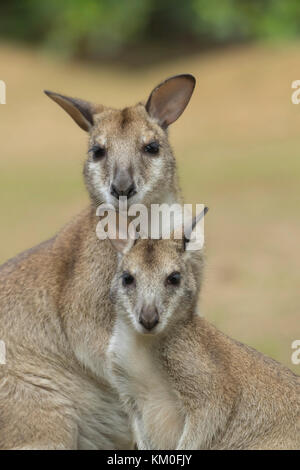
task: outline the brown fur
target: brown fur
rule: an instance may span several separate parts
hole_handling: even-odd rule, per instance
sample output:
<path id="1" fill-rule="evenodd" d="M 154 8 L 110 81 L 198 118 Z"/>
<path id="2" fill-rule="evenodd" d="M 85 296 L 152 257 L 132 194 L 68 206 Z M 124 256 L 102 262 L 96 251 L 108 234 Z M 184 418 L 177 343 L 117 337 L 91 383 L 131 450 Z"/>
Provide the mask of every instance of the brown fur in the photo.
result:
<path id="1" fill-rule="evenodd" d="M 97 163 L 89 152 L 84 171 L 86 185 L 91 199 L 91 205 L 67 225 L 52 239 L 20 255 L 2 266 L 0 270 L 0 339 L 5 342 L 7 351 L 6 365 L 0 365 L 0 449 L 57 448 L 78 449 L 116 449 L 129 448 L 132 444 L 127 419 L 116 394 L 110 386 L 106 362 L 106 351 L 112 329 L 114 316 L 109 294 L 109 287 L 116 265 L 116 255 L 109 241 L 100 241 L 96 235 L 96 225 L 99 221 L 95 214 L 97 204 L 110 201 L 109 186 L 113 178 L 115 168 L 131 166 L 138 190 L 134 202 L 160 202 L 180 200 L 175 163 L 165 130 L 161 128 L 157 117 L 152 117 L 141 104 L 122 111 L 116 110 L 47 92 L 49 96 L 66 110 L 81 128 L 89 131 L 89 147 L 104 138 L 108 156 Z M 141 141 L 148 138 L 157 138 L 161 145 L 160 154 L 152 163 L 150 157 L 142 154 Z M 187 77 L 187 83 L 193 80 Z"/>
<path id="2" fill-rule="evenodd" d="M 181 240 L 140 240 L 121 259 L 112 285 L 117 317 L 109 349 L 110 353 L 112 377 L 130 417 L 135 438 L 140 449 L 300 449 L 300 379 L 284 366 L 249 347 L 226 336 L 196 314 L 196 304 L 201 283 L 202 267 L 202 253 L 197 251 L 186 252 Z M 159 322 L 150 333 L 139 322 L 140 315 L 145 307 L 158 311 Z M 170 286 L 165 282 L 173 271 L 181 273 L 180 286 Z M 124 271 L 131 274 L 135 280 L 134 284 L 127 286 L 122 284 L 122 275 Z"/>

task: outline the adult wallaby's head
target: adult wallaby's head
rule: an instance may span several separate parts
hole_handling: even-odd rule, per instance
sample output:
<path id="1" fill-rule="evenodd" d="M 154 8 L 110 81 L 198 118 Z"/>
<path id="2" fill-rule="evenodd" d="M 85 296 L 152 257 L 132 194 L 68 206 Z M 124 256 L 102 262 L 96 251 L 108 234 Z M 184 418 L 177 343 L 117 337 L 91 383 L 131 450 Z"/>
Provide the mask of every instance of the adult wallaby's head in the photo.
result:
<path id="1" fill-rule="evenodd" d="M 190 240 L 173 238 L 156 240 L 146 239 L 140 239 L 136 241 L 128 239 L 124 240 L 116 239 L 110 241 L 120 254 L 118 267 L 111 286 L 111 297 L 116 307 L 116 311 L 140 333 L 150 333 L 155 334 L 163 332 L 167 325 L 174 324 L 179 320 L 194 313 L 200 287 L 203 261 L 202 250 L 195 251 L 189 250 Z"/>
<path id="2" fill-rule="evenodd" d="M 119 197 L 125 195 L 128 199 L 128 205 L 135 203 L 143 203 L 148 204 L 166 199 L 168 194 L 171 201 L 176 187 L 175 162 L 168 140 L 167 129 L 182 113 L 187 105 L 194 90 L 195 80 L 192 75 L 179 75 L 168 79 L 156 87 L 151 93 L 146 104 L 139 103 L 135 106 L 118 110 L 61 95 L 53 92 L 46 91 L 47 95 L 60 105 L 74 120 L 81 128 L 89 133 L 88 157 L 85 164 L 84 171 L 85 180 L 88 190 L 93 202 L 97 205 L 103 202 L 117 206 Z"/>

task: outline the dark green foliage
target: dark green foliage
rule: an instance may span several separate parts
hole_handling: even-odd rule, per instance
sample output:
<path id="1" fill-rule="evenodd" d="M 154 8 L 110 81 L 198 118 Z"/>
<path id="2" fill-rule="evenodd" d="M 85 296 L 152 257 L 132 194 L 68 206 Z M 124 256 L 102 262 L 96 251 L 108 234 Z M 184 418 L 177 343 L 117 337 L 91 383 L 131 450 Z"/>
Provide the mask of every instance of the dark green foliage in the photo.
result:
<path id="1" fill-rule="evenodd" d="M 211 45 L 265 38 L 288 38 L 300 35 L 300 0 L 294 0 L 85 0 L 11 0 L 1 3 L 0 36 L 39 44 L 54 49 L 67 56 L 84 58 L 113 57 L 131 49 L 140 49 L 159 46 L 176 48 L 185 45 L 206 47 Z"/>

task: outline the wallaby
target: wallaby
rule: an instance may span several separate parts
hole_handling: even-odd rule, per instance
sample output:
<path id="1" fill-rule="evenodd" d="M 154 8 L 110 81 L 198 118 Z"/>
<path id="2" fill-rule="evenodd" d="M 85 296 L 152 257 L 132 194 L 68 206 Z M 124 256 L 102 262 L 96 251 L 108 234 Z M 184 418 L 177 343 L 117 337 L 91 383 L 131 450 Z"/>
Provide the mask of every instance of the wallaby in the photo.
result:
<path id="1" fill-rule="evenodd" d="M 133 203 L 145 204 L 181 201 L 174 158 L 168 139 L 167 129 L 183 112 L 194 90 L 195 78 L 188 74 L 171 77 L 155 88 L 146 103 L 118 110 L 46 91 L 47 95 L 62 107 L 89 136 L 88 156 L 84 166 L 84 177 L 91 203 L 89 207 L 68 224 L 53 238 L 7 262 L 0 268 L 0 340 L 6 344 L 6 365 L 0 365 L 0 449 L 114 449 L 131 448 L 132 442 L 127 416 L 110 384 L 107 363 L 107 349 L 115 316 L 109 296 L 110 283 L 116 267 L 117 256 L 108 240 L 99 240 L 96 235 L 96 226 L 100 219 L 96 215 L 96 207 L 103 202 L 117 206 L 120 196 L 128 197 L 128 206 Z"/>
<path id="2" fill-rule="evenodd" d="M 111 296 L 114 301 L 117 316 L 109 347 L 112 380 L 129 415 L 138 449 L 300 449 L 300 379 L 284 366 L 249 347 L 226 336 L 196 313 L 196 304 L 201 283 L 203 260 L 202 251 L 189 251 L 189 240 L 134 240 L 111 240 L 119 254 L 119 262 L 111 287 Z"/>

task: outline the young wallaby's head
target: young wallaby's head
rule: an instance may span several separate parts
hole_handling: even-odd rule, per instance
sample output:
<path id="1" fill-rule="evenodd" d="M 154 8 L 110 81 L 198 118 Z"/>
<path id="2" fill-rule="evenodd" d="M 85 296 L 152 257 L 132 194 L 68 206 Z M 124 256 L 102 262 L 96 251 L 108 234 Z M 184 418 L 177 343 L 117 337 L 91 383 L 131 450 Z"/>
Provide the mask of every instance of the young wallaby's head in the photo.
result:
<path id="1" fill-rule="evenodd" d="M 84 169 L 85 182 L 92 200 L 97 205 L 104 202 L 117 207 L 119 196 L 127 196 L 129 205 L 136 203 L 148 204 L 174 198 L 177 187 L 175 161 L 168 140 L 167 129 L 182 113 L 187 105 L 194 90 L 195 80 L 193 76 L 187 74 L 169 78 L 154 89 L 145 104 L 140 103 L 135 106 L 118 110 L 61 95 L 48 91 L 44 92 L 62 107 L 74 120 L 81 128 L 89 133 L 88 157 Z"/>
<path id="2" fill-rule="evenodd" d="M 177 321 L 192 315 L 195 311 L 201 280 L 203 257 L 201 250 L 193 251 L 189 250 L 190 241 L 183 239 L 172 239 L 154 240 L 149 239 L 127 240 L 110 240 L 119 253 L 119 260 L 118 267 L 111 286 L 111 297 L 116 306 L 117 315 L 119 315 L 134 327 L 137 332 L 155 334 L 163 332 L 167 326 L 176 324 Z"/>

